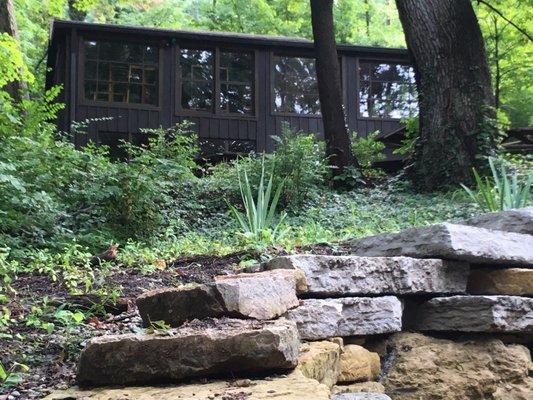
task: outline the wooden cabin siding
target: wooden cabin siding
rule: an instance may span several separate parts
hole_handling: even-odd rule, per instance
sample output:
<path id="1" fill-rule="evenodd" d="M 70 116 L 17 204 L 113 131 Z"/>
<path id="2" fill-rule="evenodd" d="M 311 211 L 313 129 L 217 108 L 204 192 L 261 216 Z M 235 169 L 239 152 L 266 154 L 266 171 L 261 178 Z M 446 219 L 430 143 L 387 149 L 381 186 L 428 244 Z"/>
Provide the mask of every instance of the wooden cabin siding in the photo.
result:
<path id="1" fill-rule="evenodd" d="M 65 109 L 59 114 L 58 127 L 68 132 L 73 121 L 92 120 L 84 134 L 72 132 L 74 143 L 78 146 L 86 145 L 89 141 L 98 142 L 100 135 L 116 133 L 130 138 L 141 130 L 147 128 L 168 127 L 185 120 L 191 121 L 193 129 L 201 139 L 239 140 L 254 141 L 256 152 L 271 151 L 275 148 L 271 135 L 281 135 L 284 124 L 288 124 L 293 130 L 315 133 L 318 138 L 323 138 L 323 125 L 320 115 L 280 114 L 273 111 L 272 65 L 274 54 L 313 57 L 312 43 L 298 40 L 284 42 L 278 39 L 258 38 L 240 38 L 236 35 L 228 35 L 180 33 L 174 38 L 172 31 L 151 30 L 68 22 L 59 22 L 54 29 L 50 47 L 48 65 L 57 70 L 47 78 L 47 85 L 60 84 L 64 86 L 60 99 L 65 102 Z M 181 83 L 178 77 L 177 59 L 179 47 L 217 47 L 221 49 L 236 49 L 253 51 L 255 66 L 255 110 L 254 115 L 229 115 L 215 112 L 208 114 L 181 109 Z M 82 90 L 84 69 L 83 39 L 134 41 L 156 43 L 159 47 L 159 100 L 157 106 L 127 103 L 123 104 L 85 101 Z M 345 106 L 348 129 L 364 136 L 375 130 L 385 132 L 394 130 L 401 126 L 399 120 L 370 118 L 362 118 L 359 114 L 359 85 L 358 68 L 360 60 L 381 61 L 391 63 L 408 61 L 407 52 L 402 50 L 359 48 L 352 46 L 339 46 L 342 75 L 343 99 Z"/>

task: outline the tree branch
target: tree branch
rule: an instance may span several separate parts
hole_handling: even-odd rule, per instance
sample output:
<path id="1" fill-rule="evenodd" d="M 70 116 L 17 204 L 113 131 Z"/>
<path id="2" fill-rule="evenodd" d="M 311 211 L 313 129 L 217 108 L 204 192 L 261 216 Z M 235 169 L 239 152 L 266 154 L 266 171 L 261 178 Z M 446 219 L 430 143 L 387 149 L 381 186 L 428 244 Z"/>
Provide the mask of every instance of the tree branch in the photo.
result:
<path id="1" fill-rule="evenodd" d="M 524 29 L 519 26 L 509 19 L 500 11 L 486 1 L 484 0 L 476 0 L 478 4 L 483 4 L 489 8 L 491 10 L 497 14 L 503 19 L 524 35 L 531 41 L 533 42 L 533 37 Z"/>

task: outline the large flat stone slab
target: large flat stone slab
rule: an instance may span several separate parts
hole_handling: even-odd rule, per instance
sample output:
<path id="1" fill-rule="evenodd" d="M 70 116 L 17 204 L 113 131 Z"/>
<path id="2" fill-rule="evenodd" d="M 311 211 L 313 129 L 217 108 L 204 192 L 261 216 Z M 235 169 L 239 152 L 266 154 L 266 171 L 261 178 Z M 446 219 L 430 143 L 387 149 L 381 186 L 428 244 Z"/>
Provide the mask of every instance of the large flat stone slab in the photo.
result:
<path id="1" fill-rule="evenodd" d="M 496 269 L 482 268 L 471 270 L 468 283 L 468 292 L 474 294 L 504 295 L 525 296 L 533 296 L 533 269 L 519 268 Z"/>
<path id="2" fill-rule="evenodd" d="M 278 317 L 284 313 L 289 309 L 298 306 L 299 302 L 296 294 L 296 290 L 298 283 L 298 278 L 294 271 L 282 270 L 254 273 L 244 273 L 235 275 L 221 276 L 215 277 L 215 287 L 228 313 L 242 317 L 248 317 L 262 320 L 266 320 Z"/>
<path id="3" fill-rule="evenodd" d="M 302 270 L 305 275 L 309 293 L 324 296 L 352 296 L 374 294 L 417 294 L 440 293 L 464 293 L 466 289 L 469 271 L 469 264 L 465 262 L 453 261 L 445 261 L 438 259 L 419 259 L 408 257 L 368 257 L 346 256 L 308 255 L 295 255 L 275 258 L 266 263 L 265 269 L 274 269 L 281 268 Z"/>
<path id="4" fill-rule="evenodd" d="M 331 395 L 331 400 L 391 400 L 391 398 L 385 394 L 380 393 L 364 392 L 360 392 L 356 393 L 340 393 Z"/>
<path id="5" fill-rule="evenodd" d="M 412 228 L 396 233 L 384 234 L 350 241 L 350 246 L 354 254 L 360 256 L 407 256 L 419 258 L 439 258 L 457 260 L 483 264 L 497 264 L 533 267 L 533 236 L 510 232 L 497 231 L 469 226 L 444 223 L 424 227 Z"/>
<path id="6" fill-rule="evenodd" d="M 510 296 L 452 296 L 432 299 L 418 307 L 414 328 L 423 331 L 451 331 L 474 332 L 501 332 L 524 333 L 533 333 L 533 298 Z"/>
<path id="7" fill-rule="evenodd" d="M 391 296 L 381 297 L 357 297 L 318 299 L 310 299 L 302 300 L 299 307 L 290 311 L 286 314 L 287 318 L 295 322 L 302 339 L 311 340 L 316 340 L 339 336 L 351 336 L 380 334 L 400 331 L 402 327 L 402 303 L 397 297 Z"/>
<path id="8" fill-rule="evenodd" d="M 82 390 L 75 388 L 62 391 L 58 390 L 45 398 L 45 400 L 150 400 L 158 399 L 163 400 L 286 400 L 330 400 L 330 392 L 328 387 L 313 379 L 306 378 L 298 370 L 286 376 L 276 376 L 264 379 L 200 382 L 173 386 L 110 388 L 101 388 L 89 390 Z"/>
<path id="9" fill-rule="evenodd" d="M 218 374 L 231 375 L 294 368 L 297 364 L 299 341 L 295 323 L 285 320 L 266 322 L 243 320 L 224 319 L 220 320 L 197 321 L 179 328 L 165 331 L 160 334 L 132 334 L 105 336 L 92 339 L 82 353 L 80 358 L 77 377 L 81 386 L 129 385 L 180 381 L 187 378 L 208 376 Z"/>
<path id="10" fill-rule="evenodd" d="M 506 211 L 484 214 L 462 221 L 461 224 L 495 230 L 519 233 L 533 235 L 533 206 L 520 209 L 515 209 Z"/>

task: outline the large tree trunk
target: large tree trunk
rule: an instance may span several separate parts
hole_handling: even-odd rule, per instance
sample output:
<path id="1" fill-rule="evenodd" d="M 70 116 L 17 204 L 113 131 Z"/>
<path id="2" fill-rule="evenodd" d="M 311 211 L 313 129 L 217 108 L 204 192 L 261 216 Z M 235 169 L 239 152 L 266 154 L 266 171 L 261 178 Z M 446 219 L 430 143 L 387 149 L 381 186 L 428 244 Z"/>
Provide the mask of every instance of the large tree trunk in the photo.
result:
<path id="1" fill-rule="evenodd" d="M 18 32 L 12 0 L 0 0 L 0 33 L 6 33 L 19 42 Z M 28 98 L 28 90 L 26 82 L 22 81 L 13 81 L 5 86 L 3 89 L 7 91 L 15 101 L 19 102 L 23 99 Z"/>
<path id="2" fill-rule="evenodd" d="M 340 175 L 347 166 L 358 166 L 351 150 L 349 134 L 346 127 L 342 101 L 340 71 L 334 33 L 332 8 L 334 0 L 311 0 L 312 23 L 315 47 L 317 76 L 320 103 L 325 135 L 326 147 L 326 154 L 335 175 Z"/>
<path id="3" fill-rule="evenodd" d="M 470 0 L 396 0 L 408 47 L 413 57 L 417 71 L 417 81 L 419 93 L 420 121 L 420 135 L 414 149 L 409 172 L 415 183 L 424 189 L 430 190 L 471 180 L 472 167 L 483 168 L 486 164 L 486 157 L 494 152 L 496 130 L 493 95 L 491 88 L 490 74 L 481 31 Z"/>

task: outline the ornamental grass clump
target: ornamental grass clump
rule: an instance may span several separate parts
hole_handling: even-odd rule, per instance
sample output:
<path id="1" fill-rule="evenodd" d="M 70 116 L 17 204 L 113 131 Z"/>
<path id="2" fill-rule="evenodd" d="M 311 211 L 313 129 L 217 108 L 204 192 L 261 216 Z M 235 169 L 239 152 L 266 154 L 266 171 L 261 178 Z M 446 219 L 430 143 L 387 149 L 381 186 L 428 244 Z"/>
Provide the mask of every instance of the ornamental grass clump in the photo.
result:
<path id="1" fill-rule="evenodd" d="M 286 212 L 278 213 L 277 209 L 278 204 L 285 182 L 281 181 L 275 189 L 273 186 L 273 173 L 271 173 L 265 185 L 265 164 L 263 158 L 262 162 L 261 173 L 255 199 L 253 193 L 253 189 L 246 170 L 238 172 L 239 187 L 244 210 L 244 213 L 240 211 L 234 206 L 228 203 L 231 214 L 239 226 L 244 237 L 256 243 L 262 243 L 266 241 L 273 243 L 284 234 L 280 229 L 282 223 L 286 216 Z"/>
<path id="2" fill-rule="evenodd" d="M 498 169 L 494 158 L 489 158 L 489 165 L 492 173 L 492 177 L 487 176 L 482 177 L 474 167 L 473 172 L 476 185 L 475 191 L 462 184 L 460 184 L 473 201 L 485 212 L 492 212 L 520 208 L 527 206 L 533 182 L 533 174 L 529 173 L 525 179 L 520 179 L 518 172 L 509 172 L 504 162 L 501 162 Z"/>

